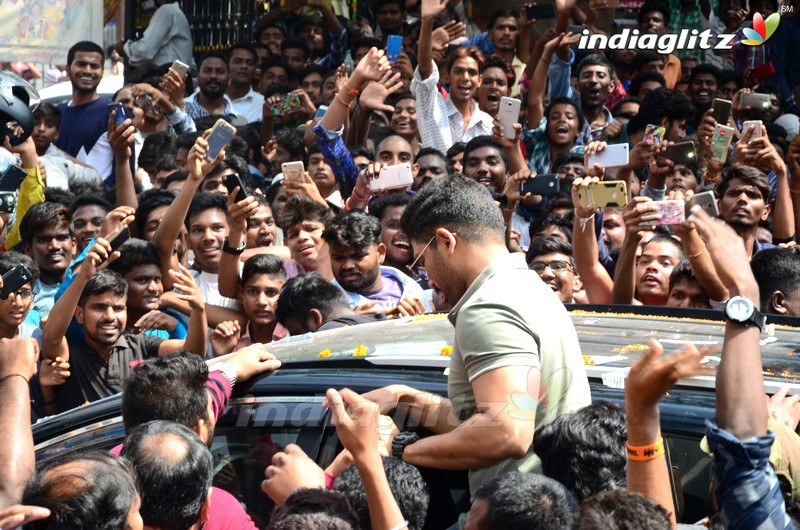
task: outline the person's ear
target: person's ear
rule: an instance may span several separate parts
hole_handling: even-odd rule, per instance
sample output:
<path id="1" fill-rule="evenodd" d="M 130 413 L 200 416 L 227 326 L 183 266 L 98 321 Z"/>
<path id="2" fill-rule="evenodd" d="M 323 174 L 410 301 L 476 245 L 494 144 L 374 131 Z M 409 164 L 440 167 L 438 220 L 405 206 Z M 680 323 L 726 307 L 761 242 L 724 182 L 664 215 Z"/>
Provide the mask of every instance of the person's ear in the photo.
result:
<path id="1" fill-rule="evenodd" d="M 778 290 L 773 292 L 770 297 L 770 302 L 769 304 L 771 308 L 770 312 L 774 312 L 775 314 L 784 315 L 789 314 L 785 306 L 784 307 L 785 296 L 782 291 Z"/>
<path id="2" fill-rule="evenodd" d="M 762 213 L 761 217 L 761 221 L 765 221 L 768 219 L 769 215 L 772 210 L 772 205 L 770 204 L 765 203 L 764 211 Z"/>
<path id="3" fill-rule="evenodd" d="M 214 487 L 210 487 L 208 491 L 207 497 L 201 509 L 200 516 L 197 522 L 199 528 L 202 528 L 210 519 L 210 513 L 212 500 L 213 488 Z"/>
<path id="4" fill-rule="evenodd" d="M 446 253 L 453 254 L 455 250 L 457 240 L 455 236 L 456 234 L 444 228 L 438 228 L 436 233 L 437 235 L 437 246 L 440 245 L 444 247 Z"/>
<path id="5" fill-rule="evenodd" d="M 664 128 L 667 132 L 671 129 L 670 120 L 667 116 L 661 118 L 659 122 L 659 126 Z"/>
<path id="6" fill-rule="evenodd" d="M 577 275 L 575 275 L 573 279 L 573 292 L 581 291 L 583 288 L 583 283 L 581 278 Z"/>
<path id="7" fill-rule="evenodd" d="M 385 260 L 387 250 L 385 244 L 381 243 L 379 243 L 376 248 L 377 258 L 378 256 L 378 263 L 383 264 Z"/>
<path id="8" fill-rule="evenodd" d="M 29 257 L 33 258 L 32 251 L 32 247 L 31 245 L 26 243 L 26 244 L 23 245 L 23 249 L 24 253 L 25 254 Z"/>
<path id="9" fill-rule="evenodd" d="M 416 163 L 412 165 L 412 174 L 413 178 L 417 178 L 419 172 L 420 166 L 420 165 Z"/>
<path id="10" fill-rule="evenodd" d="M 313 332 L 317 331 L 324 322 L 324 318 L 321 312 L 317 308 L 312 308 L 309 312 L 307 319 L 307 325 L 310 331 Z"/>
<path id="11" fill-rule="evenodd" d="M 76 306 L 74 314 L 75 318 L 79 325 L 84 326 L 85 321 L 84 316 L 84 309 L 80 306 Z"/>

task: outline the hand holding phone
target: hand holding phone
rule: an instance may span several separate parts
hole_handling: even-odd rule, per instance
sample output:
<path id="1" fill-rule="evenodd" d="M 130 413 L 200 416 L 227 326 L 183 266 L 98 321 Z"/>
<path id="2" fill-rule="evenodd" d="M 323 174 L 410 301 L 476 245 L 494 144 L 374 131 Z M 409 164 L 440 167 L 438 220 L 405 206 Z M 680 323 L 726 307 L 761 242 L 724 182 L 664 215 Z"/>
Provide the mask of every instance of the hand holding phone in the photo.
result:
<path id="1" fill-rule="evenodd" d="M 400 35 L 389 35 L 387 39 L 386 57 L 392 64 L 396 61 L 402 51 L 403 37 Z"/>
<path id="2" fill-rule="evenodd" d="M 238 173 L 233 173 L 226 176 L 225 185 L 228 191 L 229 195 L 232 194 L 234 189 L 239 188 L 237 194 L 235 198 L 235 202 L 239 202 L 247 198 L 246 188 L 241 178 Z"/>
<path id="3" fill-rule="evenodd" d="M 652 141 L 656 145 L 661 144 L 664 140 L 666 132 L 666 128 L 655 125 L 649 124 L 646 127 L 644 136 L 643 137 L 643 141 Z"/>
<path id="4" fill-rule="evenodd" d="M 691 208 L 696 205 L 698 205 L 710 216 L 714 218 L 719 217 L 719 214 L 716 197 L 713 191 L 704 191 L 706 192 L 695 193 L 691 199 L 685 202 L 685 216 L 688 218 L 691 214 Z"/>
<path id="5" fill-rule="evenodd" d="M 3 283 L 2 291 L 0 289 L 0 300 L 5 300 L 13 293 L 17 291 L 26 284 L 33 282 L 33 275 L 29 269 L 22 264 L 18 264 L 6 273 L 2 275 Z"/>
<path id="6" fill-rule="evenodd" d="M 586 207 L 592 203 L 598 208 L 613 207 L 620 207 L 625 206 L 628 202 L 628 198 L 627 185 L 625 181 L 601 181 L 586 187 L 581 186 L 578 190 L 578 196 L 579 206 Z"/>
<path id="7" fill-rule="evenodd" d="M 283 163 L 281 167 L 283 176 L 285 182 L 304 182 L 304 177 L 305 169 L 302 161 L 294 161 Z"/>
<path id="8" fill-rule="evenodd" d="M 521 197 L 525 197 L 529 193 L 532 195 L 550 195 L 558 193 L 560 190 L 560 177 L 556 174 L 543 174 L 534 176 L 521 183 L 520 188 L 520 193 Z"/>
<path id="9" fill-rule="evenodd" d="M 398 189 L 411 186 L 413 183 L 413 176 L 411 168 L 411 164 L 407 162 L 395 165 L 383 167 L 378 176 L 378 177 L 369 181 L 369 188 L 371 192 L 378 192 L 384 189 L 388 190 L 393 189 Z"/>
<path id="10" fill-rule="evenodd" d="M 730 118 L 732 102 L 728 100 L 717 98 L 715 98 L 712 103 L 712 116 L 718 124 L 727 125 L 729 118 Z"/>
<path id="11" fill-rule="evenodd" d="M 215 124 L 212 129 L 210 134 L 207 139 L 208 145 L 208 149 L 205 156 L 206 162 L 213 162 L 237 132 L 236 128 L 221 118 Z"/>
<path id="12" fill-rule="evenodd" d="M 593 168 L 595 164 L 599 164 L 605 168 L 625 166 L 629 163 L 629 145 L 626 143 L 607 145 L 602 151 L 589 155 L 587 163 L 589 168 Z"/>
<path id="13" fill-rule="evenodd" d="M 661 216 L 658 220 L 641 222 L 642 226 L 677 225 L 685 222 L 685 204 L 683 200 L 665 200 L 663 201 L 653 201 L 649 203 L 658 207 L 657 213 Z"/>
<path id="14" fill-rule="evenodd" d="M 187 74 L 189 73 L 189 66 L 185 63 L 179 60 L 175 60 L 172 65 L 172 69 L 176 71 L 182 79 L 185 79 Z"/>
<path id="15" fill-rule="evenodd" d="M 514 125 L 519 122 L 519 114 L 521 106 L 521 102 L 519 99 L 503 96 L 501 100 L 497 118 L 503 128 L 503 136 L 508 139 L 512 140 L 516 138 L 516 132 Z"/>

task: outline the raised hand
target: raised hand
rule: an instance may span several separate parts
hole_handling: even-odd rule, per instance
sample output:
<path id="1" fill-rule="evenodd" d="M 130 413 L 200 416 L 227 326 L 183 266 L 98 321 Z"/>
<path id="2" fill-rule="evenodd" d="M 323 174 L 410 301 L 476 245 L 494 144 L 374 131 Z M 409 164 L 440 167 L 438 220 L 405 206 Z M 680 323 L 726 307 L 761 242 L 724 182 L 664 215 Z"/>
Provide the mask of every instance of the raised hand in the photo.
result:
<path id="1" fill-rule="evenodd" d="M 748 264 L 750 260 L 745 247 L 743 239 L 726 223 L 718 219 L 711 218 L 700 206 L 692 206 L 690 219 L 694 224 L 696 229 L 705 243 L 719 278 L 733 295 L 742 293 L 742 289 L 755 284 L 750 266 L 731 266 L 731 264 Z M 758 295 L 752 298 L 758 301 Z"/>
<path id="2" fill-rule="evenodd" d="M 442 13 L 446 8 L 449 0 L 421 0 L 420 14 L 422 19 L 434 19 Z"/>
<path id="3" fill-rule="evenodd" d="M 212 168 L 225 159 L 225 151 L 224 147 L 214 161 L 208 162 L 205 158 L 209 147 L 207 139 L 211 133 L 211 128 L 204 132 L 202 136 L 198 137 L 194 145 L 189 152 L 187 160 L 187 167 L 190 178 L 196 181 L 202 181 L 205 176 Z"/>
<path id="4" fill-rule="evenodd" d="M 179 270 L 170 269 L 169 273 L 173 281 L 176 296 L 180 299 L 187 302 L 192 309 L 201 309 L 205 307 L 205 300 L 197 284 L 188 269 L 181 264 L 178 264 Z"/>
<path id="5" fill-rule="evenodd" d="M 159 310 L 151 310 L 140 318 L 134 325 L 134 330 L 137 332 L 144 332 L 148 330 L 163 330 L 171 332 L 177 327 L 178 321 L 177 319 Z"/>
<path id="6" fill-rule="evenodd" d="M 326 483 L 324 471 L 309 457 L 303 451 L 300 447 L 294 444 L 288 444 L 283 451 L 277 453 L 273 456 L 271 465 L 265 469 L 265 479 L 260 486 L 262 490 L 276 505 L 281 506 L 294 491 L 301 488 L 315 488 L 324 489 Z"/>
<path id="7" fill-rule="evenodd" d="M 55 359 L 43 359 L 40 368 L 39 378 L 41 386 L 56 386 L 64 384 L 66 380 L 71 375 L 69 362 L 65 361 L 59 356 Z"/>
<path id="8" fill-rule="evenodd" d="M 4 530 L 13 530 L 19 528 L 23 525 L 31 522 L 48 518 L 51 513 L 49 509 L 44 507 L 20 505 L 14 505 L 0 510 L 0 527 Z"/>
<path id="9" fill-rule="evenodd" d="M 98 237 L 95 243 L 86 255 L 80 266 L 78 274 L 82 276 L 87 281 L 93 275 L 99 271 L 104 269 L 112 262 L 121 256 L 119 251 L 112 251 L 110 243 L 102 237 Z"/>
<path id="10" fill-rule="evenodd" d="M 332 413 L 331 423 L 336 427 L 337 434 L 345 449 L 349 450 L 355 459 L 362 457 L 372 451 L 376 452 L 380 440 L 378 430 L 378 419 L 380 412 L 377 404 L 366 399 L 349 389 L 345 388 L 340 391 L 333 389 L 328 389 L 324 406 L 328 407 Z"/>
<path id="11" fill-rule="evenodd" d="M 391 65 L 386 56 L 384 51 L 373 47 L 359 62 L 356 66 L 350 78 L 349 84 L 360 91 L 368 81 L 377 81 L 381 80 L 386 72 L 391 70 Z"/>
<path id="12" fill-rule="evenodd" d="M 108 239 L 111 235 L 119 233 L 123 229 L 131 224 L 135 219 L 135 209 L 129 206 L 119 206 L 107 214 L 101 227 L 98 233 L 98 237 L 102 237 Z"/>
<path id="13" fill-rule="evenodd" d="M 109 117 L 108 128 L 108 139 L 112 149 L 115 158 L 123 160 L 129 159 L 132 155 L 131 144 L 134 138 L 135 128 L 131 119 L 127 118 L 117 127 L 115 117 L 116 112 L 112 112 Z"/>
<path id="14" fill-rule="evenodd" d="M 367 110 L 388 112 L 392 113 L 394 109 L 392 106 L 385 104 L 386 99 L 392 94 L 403 88 L 403 83 L 399 80 L 400 73 L 393 74 L 391 70 L 385 72 L 381 80 L 369 82 L 363 90 L 359 98 L 359 104 Z"/>
<path id="15" fill-rule="evenodd" d="M 221 356 L 233 352 L 239 340 L 241 332 L 241 327 L 237 320 L 221 322 L 210 335 L 210 340 L 213 353 L 215 357 Z"/>
<path id="16" fill-rule="evenodd" d="M 231 220 L 230 233 L 243 234 L 247 228 L 247 220 L 255 214 L 259 207 L 259 205 L 254 197 L 250 196 L 236 203 L 236 197 L 238 193 L 239 185 L 232 191 L 227 201 L 227 206 Z"/>
<path id="17" fill-rule="evenodd" d="M 175 105 L 184 108 L 183 100 L 185 93 L 185 79 L 177 71 L 170 67 L 167 73 L 162 77 L 161 84 L 162 88 L 169 97 L 170 101 Z"/>
<path id="18" fill-rule="evenodd" d="M 303 175 L 303 182 L 291 180 L 289 181 L 283 180 L 286 196 L 289 198 L 294 195 L 303 195 L 321 204 L 327 205 L 327 203 L 320 193 L 315 182 L 306 171 Z"/>

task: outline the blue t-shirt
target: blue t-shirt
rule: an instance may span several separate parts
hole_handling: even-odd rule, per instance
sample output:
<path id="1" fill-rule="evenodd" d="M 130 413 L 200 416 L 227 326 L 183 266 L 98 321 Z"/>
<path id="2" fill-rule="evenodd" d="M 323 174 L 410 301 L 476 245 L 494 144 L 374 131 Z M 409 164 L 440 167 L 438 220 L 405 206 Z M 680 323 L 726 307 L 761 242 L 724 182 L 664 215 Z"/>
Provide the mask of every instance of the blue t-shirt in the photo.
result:
<path id="1" fill-rule="evenodd" d="M 95 168 L 105 181 L 114 176 L 114 157 L 107 135 L 109 115 L 108 100 L 104 98 L 99 98 L 89 103 L 78 106 L 70 106 L 67 102 L 58 106 L 61 113 L 59 129 L 59 136 L 55 143 L 58 147 L 77 159 Z"/>

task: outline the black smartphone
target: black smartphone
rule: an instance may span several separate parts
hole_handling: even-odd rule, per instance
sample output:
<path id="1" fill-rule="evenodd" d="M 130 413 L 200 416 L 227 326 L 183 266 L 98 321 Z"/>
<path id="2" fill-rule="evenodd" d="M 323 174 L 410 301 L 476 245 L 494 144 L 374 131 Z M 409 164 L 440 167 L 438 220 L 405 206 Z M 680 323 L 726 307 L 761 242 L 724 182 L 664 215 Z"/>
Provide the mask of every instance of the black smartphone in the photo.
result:
<path id="1" fill-rule="evenodd" d="M 233 173 L 225 176 L 225 185 L 230 195 L 236 187 L 239 187 L 235 200 L 237 203 L 247 198 L 246 188 L 243 182 L 238 173 Z"/>
<path id="2" fill-rule="evenodd" d="M 0 192 L 16 192 L 19 188 L 26 175 L 25 171 L 17 165 L 12 164 L 8 168 L 0 177 Z"/>
<path id="3" fill-rule="evenodd" d="M 698 159 L 696 149 L 694 142 L 689 141 L 674 144 L 668 147 L 661 153 L 658 156 L 665 158 L 672 161 L 676 164 L 690 165 L 698 162 Z"/>
<path id="4" fill-rule="evenodd" d="M 0 191 L 0 213 L 14 213 L 15 211 L 17 199 L 17 194 L 14 192 Z"/>
<path id="5" fill-rule="evenodd" d="M 718 124 L 727 125 L 731 112 L 732 101 L 718 98 L 715 98 L 712 103 L 712 110 L 713 108 L 712 116 Z"/>
<path id="6" fill-rule="evenodd" d="M 554 4 L 538 4 L 529 6 L 526 9 L 526 15 L 529 20 L 534 20 L 553 19 L 557 16 Z"/>
<path id="7" fill-rule="evenodd" d="M 560 192 L 560 177 L 556 174 L 541 174 L 522 183 L 520 188 L 520 192 L 523 197 L 528 193 L 532 195 L 551 195 Z"/>
<path id="8" fill-rule="evenodd" d="M 33 276 L 30 270 L 26 267 L 24 265 L 18 264 L 6 273 L 2 275 L 3 287 L 0 291 L 0 300 L 6 300 L 11 293 L 15 292 L 24 285 L 33 282 Z"/>
<path id="9" fill-rule="evenodd" d="M 125 227 L 117 233 L 109 242 L 111 246 L 111 250 L 112 252 L 117 250 L 121 247 L 123 243 L 130 239 L 130 233 L 129 228 Z"/>

